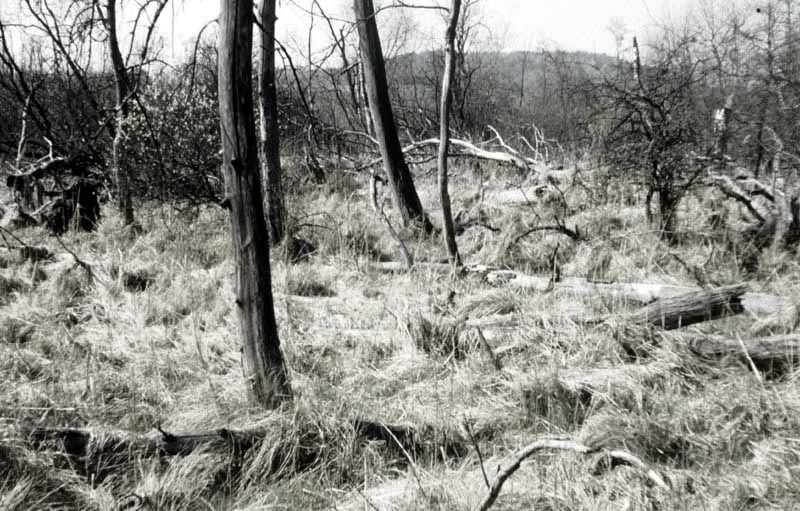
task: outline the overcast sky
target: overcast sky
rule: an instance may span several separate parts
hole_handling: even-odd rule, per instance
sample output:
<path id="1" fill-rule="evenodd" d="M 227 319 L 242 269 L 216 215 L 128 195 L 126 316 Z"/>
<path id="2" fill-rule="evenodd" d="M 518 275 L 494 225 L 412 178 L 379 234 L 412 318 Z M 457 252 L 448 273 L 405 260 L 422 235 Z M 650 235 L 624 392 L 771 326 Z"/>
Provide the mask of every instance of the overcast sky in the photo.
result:
<path id="1" fill-rule="evenodd" d="M 613 22 L 623 23 L 627 29 L 626 45 L 634 32 L 642 38 L 649 26 L 664 20 L 665 16 L 679 16 L 688 0 L 480 0 L 478 7 L 482 13 L 481 20 L 491 31 L 496 43 L 506 49 L 540 49 L 543 44 L 550 48 L 592 51 L 612 54 L 616 51 L 615 40 L 608 28 Z M 168 39 L 173 39 L 169 44 L 176 55 L 182 54 L 186 45 L 204 24 L 216 18 L 220 4 L 219 0 L 176 0 L 172 7 L 179 21 L 174 24 L 169 20 L 164 20 L 163 29 Z M 310 8 L 311 0 L 278 0 L 278 12 L 277 37 L 289 47 L 305 46 L 311 16 L 301 10 Z M 416 12 L 415 33 L 419 33 L 418 39 L 424 39 L 427 34 L 443 31 L 443 23 L 436 11 L 420 10 Z M 350 19 L 352 0 L 319 0 L 329 16 Z M 322 45 L 327 33 L 320 19 L 315 24 L 320 30 L 317 45 Z M 431 5 L 437 3 L 430 0 L 407 0 L 407 3 Z M 381 14 L 378 18 L 389 17 L 395 14 Z M 438 5 L 449 5 L 446 1 L 440 0 Z"/>

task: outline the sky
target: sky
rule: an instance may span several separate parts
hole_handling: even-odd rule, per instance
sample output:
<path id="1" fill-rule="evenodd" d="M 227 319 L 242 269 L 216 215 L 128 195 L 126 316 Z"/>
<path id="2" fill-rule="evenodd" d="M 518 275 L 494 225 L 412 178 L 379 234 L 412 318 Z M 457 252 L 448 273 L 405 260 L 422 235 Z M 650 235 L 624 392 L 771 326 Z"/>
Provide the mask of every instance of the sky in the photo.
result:
<path id="1" fill-rule="evenodd" d="M 642 40 L 649 27 L 669 16 L 679 15 L 688 0 L 479 0 L 478 7 L 482 13 L 480 20 L 496 45 L 507 50 L 536 50 L 545 47 L 552 49 L 579 50 L 612 54 L 616 53 L 616 41 L 608 27 L 613 23 L 624 25 L 627 46 L 635 33 Z M 171 10 L 179 21 L 164 20 L 163 25 L 169 51 L 179 56 L 202 26 L 217 17 L 220 0 L 174 0 Z M 290 48 L 305 48 L 311 16 L 302 10 L 310 8 L 311 0 L 278 0 L 278 20 L 276 28 L 278 39 Z M 444 31 L 444 24 L 439 13 L 433 10 L 415 10 L 414 31 L 416 42 Z M 320 0 L 328 15 L 335 18 L 350 19 L 352 0 Z M 327 29 L 319 18 L 315 23 L 319 35 L 313 45 L 321 47 L 327 42 Z M 429 0 L 406 0 L 406 3 L 432 5 L 438 2 Z M 440 0 L 438 5 L 450 5 L 446 0 Z M 390 3 L 376 0 L 376 5 Z M 394 12 L 385 17 L 397 17 Z M 379 24 L 384 15 L 379 13 Z"/>

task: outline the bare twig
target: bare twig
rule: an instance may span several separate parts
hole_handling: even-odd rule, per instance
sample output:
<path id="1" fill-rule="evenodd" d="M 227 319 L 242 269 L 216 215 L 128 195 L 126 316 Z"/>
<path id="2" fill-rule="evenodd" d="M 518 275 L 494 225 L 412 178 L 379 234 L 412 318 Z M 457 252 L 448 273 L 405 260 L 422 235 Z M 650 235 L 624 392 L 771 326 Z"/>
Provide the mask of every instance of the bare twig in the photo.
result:
<path id="1" fill-rule="evenodd" d="M 540 439 L 524 447 L 515 457 L 509 466 L 501 470 L 491 487 L 489 493 L 478 508 L 481 511 L 485 511 L 489 509 L 498 497 L 504 483 L 521 465 L 524 460 L 539 451 L 546 449 L 569 450 L 584 454 L 588 454 L 591 450 L 588 446 L 575 442 L 567 440 L 551 439 Z"/>
<path id="2" fill-rule="evenodd" d="M 483 457 L 479 446 L 472 432 L 468 422 L 465 418 L 462 424 L 475 450 L 478 457 L 481 470 L 484 480 L 487 489 L 491 487 L 485 468 Z"/>
<path id="3" fill-rule="evenodd" d="M 497 130 L 491 125 L 487 125 L 487 129 L 491 130 L 494 133 L 498 143 L 510 153 L 515 155 L 519 155 L 519 152 L 515 149 L 506 144 L 504 140 Z"/>
<path id="4" fill-rule="evenodd" d="M 21 244 L 23 248 L 30 248 L 29 245 L 22 240 L 11 231 L 4 227 L 0 225 L 0 235 L 2 235 L 4 241 L 8 249 L 14 248 L 9 245 L 3 233 L 6 233 L 19 243 Z"/>
<path id="5" fill-rule="evenodd" d="M 669 487 L 661 476 L 654 470 L 644 463 L 641 459 L 626 451 L 618 450 L 613 450 L 606 453 L 610 458 L 627 463 L 645 472 L 649 479 L 662 489 L 669 490 Z"/>
<path id="6" fill-rule="evenodd" d="M 565 235 L 569 237 L 574 240 L 579 240 L 579 233 L 570 229 L 563 225 L 552 225 L 550 226 L 537 226 L 530 229 L 521 234 L 514 240 L 514 244 L 518 243 L 521 239 L 535 232 L 542 231 L 555 231 Z"/>
<path id="7" fill-rule="evenodd" d="M 545 449 L 568 450 L 583 454 L 588 454 L 595 451 L 588 446 L 574 441 L 559 439 L 540 439 L 525 446 L 512 460 L 511 464 L 500 472 L 491 487 L 489 493 L 479 507 L 479 511 L 486 511 L 492 506 L 499 494 L 503 484 L 521 465 L 524 460 L 537 452 Z M 604 454 L 612 459 L 626 463 L 644 471 L 649 479 L 659 487 L 669 491 L 669 487 L 661 476 L 640 459 L 627 451 L 619 450 L 604 451 Z"/>
<path id="8" fill-rule="evenodd" d="M 493 364 L 496 370 L 501 371 L 502 369 L 502 365 L 491 348 L 486 339 L 480 327 L 476 325 L 476 331 L 482 347 L 492 361 Z"/>
<path id="9" fill-rule="evenodd" d="M 377 199 L 377 177 L 373 171 L 371 176 L 369 192 L 370 203 L 372 208 L 381 221 L 398 248 L 405 262 L 407 269 L 410 270 L 413 266 L 414 262 L 412 257 L 408 251 L 405 245 L 389 221 L 382 209 L 378 206 Z"/>
<path id="10" fill-rule="evenodd" d="M 90 278 L 94 279 L 95 277 L 92 269 L 90 265 L 77 256 L 77 254 L 68 247 L 66 245 L 62 240 L 60 236 L 56 235 L 56 239 L 63 249 L 65 250 L 75 259 L 76 263 L 89 272 Z"/>
<path id="11" fill-rule="evenodd" d="M 385 431 L 389 434 L 401 451 L 406 458 L 411 468 L 421 493 L 427 498 L 427 495 L 422 484 L 418 474 L 416 465 L 413 460 L 409 453 L 394 433 L 391 428 L 382 425 Z"/>
<path id="12" fill-rule="evenodd" d="M 759 382 L 759 383 L 763 385 L 763 379 L 760 372 L 757 367 L 749 353 L 740 335 L 737 332 L 736 338 L 742 350 L 743 354 L 747 361 L 749 366 L 753 372 Z"/>

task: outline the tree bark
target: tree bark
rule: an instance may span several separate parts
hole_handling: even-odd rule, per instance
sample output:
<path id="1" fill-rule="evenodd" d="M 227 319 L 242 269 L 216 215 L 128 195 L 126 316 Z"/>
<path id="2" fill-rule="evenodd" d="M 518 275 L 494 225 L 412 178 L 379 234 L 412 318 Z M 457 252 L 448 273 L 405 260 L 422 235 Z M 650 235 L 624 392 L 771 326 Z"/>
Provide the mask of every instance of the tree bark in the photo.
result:
<path id="1" fill-rule="evenodd" d="M 448 188 L 448 167 L 449 125 L 449 117 L 453 94 L 451 88 L 451 84 L 455 71 L 453 63 L 455 50 L 455 36 L 461 5 L 461 0 L 451 0 L 450 15 L 446 35 L 445 64 L 443 75 L 440 115 L 440 141 L 438 153 L 438 182 L 442 213 L 443 238 L 451 264 L 455 267 L 461 266 L 461 261 L 457 246 L 450 199 Z"/>
<path id="2" fill-rule="evenodd" d="M 109 51 L 114 71 L 116 100 L 116 114 L 112 154 L 113 170 L 117 187 L 117 205 L 125 225 L 131 225 L 134 221 L 134 215 L 131 197 L 130 178 L 125 160 L 125 123 L 128 115 L 127 98 L 129 91 L 129 84 L 126 66 L 119 47 L 116 25 L 116 0 L 107 0 L 104 21 L 108 36 Z"/>
<path id="3" fill-rule="evenodd" d="M 282 172 L 280 160 L 277 97 L 275 71 L 275 42 L 276 0 L 262 0 L 259 7 L 258 14 L 261 23 L 259 73 L 260 150 L 259 154 L 265 181 L 265 191 L 269 222 L 269 234 L 270 242 L 273 246 L 281 242 L 286 233 L 285 218 L 286 218 L 282 182 Z"/>
<path id="4" fill-rule="evenodd" d="M 368 101 L 372 116 L 376 137 L 378 139 L 385 169 L 396 207 L 406 225 L 412 222 L 420 222 L 426 232 L 433 232 L 433 227 L 424 212 L 403 153 L 396 127 L 390 101 L 384 61 L 372 0 L 354 0 L 354 10 L 356 17 Z"/>
<path id="5" fill-rule="evenodd" d="M 694 291 L 672 297 L 662 299 L 622 316 L 619 321 L 668 330 L 680 328 L 696 323 L 720 318 L 741 313 L 744 309 L 742 302 L 742 297 L 747 289 L 747 284 L 738 284 L 706 290 Z"/>
<path id="6" fill-rule="evenodd" d="M 695 291 L 701 291 L 697 287 L 642 283 L 593 282 L 584 278 L 570 277 L 554 284 L 555 290 L 571 292 L 577 295 L 595 295 L 623 301 L 646 303 Z M 485 269 L 486 278 L 490 283 L 498 285 L 507 283 L 511 286 L 535 289 L 539 291 L 547 290 L 551 280 L 547 277 L 531 276 L 507 270 Z M 761 293 L 745 293 L 741 300 L 744 310 L 758 316 L 763 316 L 775 313 L 788 303 L 784 297 Z M 441 271 L 445 271 L 444 266 Z"/>
<path id="7" fill-rule="evenodd" d="M 716 357 L 729 355 L 746 357 L 757 362 L 797 362 L 800 358 L 800 334 L 787 334 L 762 337 L 733 339 L 725 336 L 690 333 L 679 333 L 678 338 L 686 341 L 689 347 L 695 354 L 705 357 Z"/>
<path id="8" fill-rule="evenodd" d="M 275 407 L 290 396 L 274 311 L 271 285 L 268 232 L 264 213 L 257 153 L 252 93 L 252 0 L 223 0 L 219 20 L 220 28 L 218 58 L 220 126 L 223 151 L 222 166 L 227 195 L 225 203 L 229 209 L 236 273 L 236 306 L 243 346 L 243 371 L 257 400 L 265 406 Z"/>

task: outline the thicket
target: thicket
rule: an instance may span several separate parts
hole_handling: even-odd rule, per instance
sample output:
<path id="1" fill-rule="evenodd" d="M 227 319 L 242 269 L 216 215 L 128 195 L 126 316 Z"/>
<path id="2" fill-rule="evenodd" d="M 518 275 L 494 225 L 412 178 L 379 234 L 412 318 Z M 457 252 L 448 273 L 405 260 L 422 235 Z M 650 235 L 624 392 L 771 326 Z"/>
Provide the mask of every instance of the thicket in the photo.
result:
<path id="1" fill-rule="evenodd" d="M 772 1 L 757 10 L 720 9 L 704 3 L 689 21 L 665 25 L 633 47 L 629 34 L 619 33 L 617 56 L 547 50 L 504 52 L 499 45 L 491 49 L 478 24 L 480 3 L 471 2 L 458 29 L 452 136 L 491 145 L 497 132 L 519 152 L 563 166 L 588 157 L 599 168 L 594 181 L 596 200 L 606 201 L 609 187 L 634 186 L 627 200 L 645 200 L 654 222 L 668 236 L 673 230 L 680 199 L 712 170 L 733 175 L 742 169 L 777 180 L 792 189 L 800 162 L 800 54 L 794 20 L 797 1 Z M 222 192 L 217 145 L 215 49 L 212 40 L 203 39 L 180 66 L 144 66 L 131 96 L 126 141 L 135 199 L 219 202 Z M 0 150 L 8 173 L 17 158 L 23 118 L 27 124 L 24 160 L 36 160 L 52 152 L 57 156 L 82 156 L 108 176 L 112 137 L 103 127 L 113 119 L 113 75 L 88 71 L 84 82 L 61 59 L 50 60 L 43 45 L 35 40 L 22 56 L 7 41 L 5 24 L 0 63 L 0 100 L 6 106 L 0 113 Z M 278 89 L 282 152 L 291 161 L 306 164 L 288 167 L 289 179 L 302 179 L 307 170 L 336 179 L 345 159 L 364 161 L 364 153 L 374 153 L 353 33 L 331 27 L 331 49 L 326 60 L 317 63 L 279 47 Z M 437 136 L 438 99 L 444 55 L 433 41 L 430 49 L 388 56 L 387 65 L 393 106 L 404 144 Z"/>

